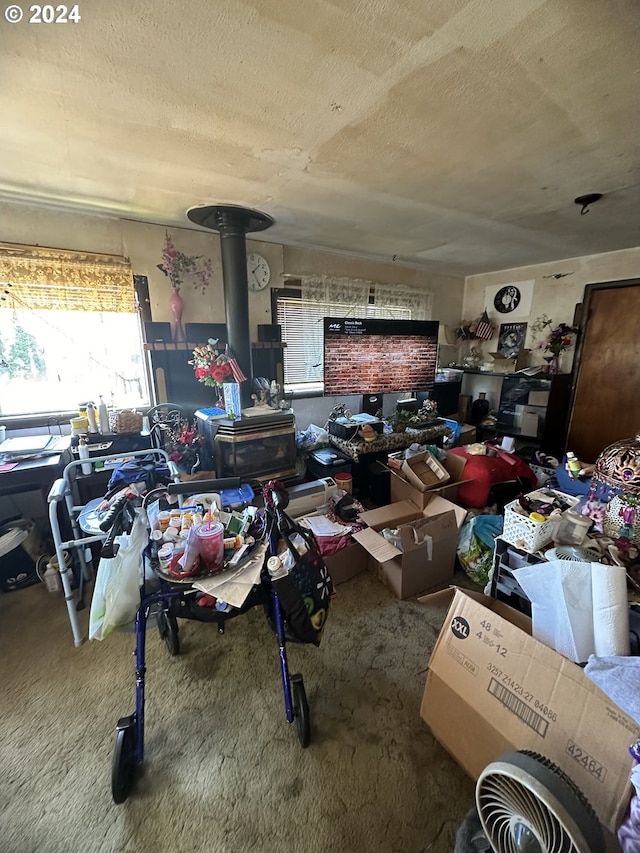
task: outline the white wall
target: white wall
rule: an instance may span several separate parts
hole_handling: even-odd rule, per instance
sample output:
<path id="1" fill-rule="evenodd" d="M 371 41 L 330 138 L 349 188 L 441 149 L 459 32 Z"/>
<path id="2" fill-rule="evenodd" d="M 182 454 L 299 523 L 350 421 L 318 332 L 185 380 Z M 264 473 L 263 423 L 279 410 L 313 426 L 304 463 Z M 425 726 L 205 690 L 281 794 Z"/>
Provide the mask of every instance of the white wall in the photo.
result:
<path id="1" fill-rule="evenodd" d="M 535 280 L 530 316 L 521 319 L 530 324 L 544 312 L 555 322 L 572 322 L 575 304 L 582 300 L 585 284 L 640 276 L 640 247 L 632 249 L 467 277 L 466 282 L 459 278 L 434 274 L 393 264 L 378 263 L 343 255 L 249 240 L 247 249 L 261 252 L 271 264 L 273 287 L 284 286 L 288 277 L 322 273 L 390 283 L 396 282 L 428 289 L 435 295 L 433 317 L 453 328 L 463 318 L 471 319 L 479 315 L 485 306 L 485 287 L 520 281 Z M 160 261 L 165 231 L 163 226 L 99 217 L 4 202 L 0 204 L 3 241 L 122 255 L 130 259 L 134 273 L 148 276 L 153 320 L 171 321 L 168 303 L 170 290 L 167 279 L 156 267 Z M 185 303 L 184 322 L 225 322 L 219 239 L 217 234 L 172 228 L 171 233 L 178 248 L 188 254 L 201 254 L 212 259 L 214 274 L 208 292 L 204 297 L 186 287 L 183 292 Z M 250 294 L 250 320 L 253 336 L 258 324 L 271 322 L 270 290 Z M 310 422 L 320 423 L 336 402 L 332 398 L 300 404 L 300 429 Z M 481 345 L 485 354 L 496 348 L 497 338 Z M 572 352 L 563 358 L 562 370 L 570 371 Z M 558 280 L 543 277 L 562 272 L 573 273 Z M 489 310 L 491 317 L 497 325 L 506 319 Z M 541 353 L 532 352 L 532 363 L 542 363 Z M 532 341 L 529 328 L 527 346 Z"/>
<path id="2" fill-rule="evenodd" d="M 500 322 L 509 322 L 509 315 L 499 315 L 485 300 L 485 288 L 493 286 L 534 280 L 532 305 L 528 316 L 514 318 L 514 322 L 528 322 L 526 346 L 530 346 L 532 340 L 531 325 L 539 315 L 545 314 L 552 319 L 554 326 L 561 322 L 571 324 L 576 304 L 582 302 L 586 284 L 640 277 L 640 247 L 620 251 L 583 257 L 471 276 L 466 279 L 462 316 L 466 319 L 472 319 L 480 315 L 486 306 L 491 319 L 499 327 Z M 573 348 L 561 357 L 561 372 L 570 372 L 573 356 Z M 482 343 L 482 351 L 486 354 L 496 349 L 497 334 L 492 341 Z M 543 364 L 541 352 L 534 349 L 529 360 L 533 364 Z M 559 273 L 572 273 L 561 279 L 545 278 Z"/>
<path id="3" fill-rule="evenodd" d="M 156 267 L 160 263 L 165 231 L 164 226 L 47 209 L 6 202 L 0 202 L 0 217 L 3 241 L 82 251 L 117 254 L 129 258 L 134 273 L 148 276 L 153 321 L 170 321 L 172 317 L 169 307 L 170 286 L 168 280 Z M 256 251 L 264 255 L 271 267 L 271 287 L 283 287 L 287 281 L 282 277 L 319 273 L 391 283 L 398 282 L 428 289 L 434 294 L 434 318 L 448 324 L 455 323 L 460 315 L 464 291 L 464 279 L 432 274 L 395 265 L 371 262 L 345 255 L 286 247 L 279 244 L 247 240 L 248 251 Z M 186 285 L 182 290 L 185 306 L 183 322 L 225 322 L 219 237 L 216 233 L 172 228 L 170 232 L 178 249 L 189 255 L 202 255 L 211 259 L 213 266 L 213 277 L 205 297 Z M 250 294 L 250 322 L 253 339 L 257 339 L 256 325 L 271 323 L 270 289 Z"/>

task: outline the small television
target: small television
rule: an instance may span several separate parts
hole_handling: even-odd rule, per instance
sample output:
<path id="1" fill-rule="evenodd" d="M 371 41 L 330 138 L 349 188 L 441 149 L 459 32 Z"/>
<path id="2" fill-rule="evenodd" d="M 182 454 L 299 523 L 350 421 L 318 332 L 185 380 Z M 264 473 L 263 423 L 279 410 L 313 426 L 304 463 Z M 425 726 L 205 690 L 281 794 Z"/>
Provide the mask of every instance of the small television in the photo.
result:
<path id="1" fill-rule="evenodd" d="M 439 321 L 324 317 L 324 395 L 377 394 L 428 390 L 434 387 Z"/>

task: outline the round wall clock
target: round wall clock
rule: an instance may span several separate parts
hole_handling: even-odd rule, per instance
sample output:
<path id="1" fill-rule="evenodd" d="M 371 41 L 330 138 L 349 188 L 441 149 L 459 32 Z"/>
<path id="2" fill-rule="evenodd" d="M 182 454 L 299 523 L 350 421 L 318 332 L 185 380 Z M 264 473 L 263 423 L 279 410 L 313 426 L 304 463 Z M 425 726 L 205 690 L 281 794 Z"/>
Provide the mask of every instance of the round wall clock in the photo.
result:
<path id="1" fill-rule="evenodd" d="M 521 294 L 518 288 L 512 285 L 501 288 L 497 293 L 494 299 L 494 308 L 500 313 L 504 314 L 509 313 L 515 310 L 519 304 L 521 299 Z"/>
<path id="2" fill-rule="evenodd" d="M 253 291 L 260 291 L 264 289 L 268 286 L 270 279 L 270 268 L 265 258 L 257 253 L 249 253 L 247 256 L 247 276 L 249 289 Z"/>

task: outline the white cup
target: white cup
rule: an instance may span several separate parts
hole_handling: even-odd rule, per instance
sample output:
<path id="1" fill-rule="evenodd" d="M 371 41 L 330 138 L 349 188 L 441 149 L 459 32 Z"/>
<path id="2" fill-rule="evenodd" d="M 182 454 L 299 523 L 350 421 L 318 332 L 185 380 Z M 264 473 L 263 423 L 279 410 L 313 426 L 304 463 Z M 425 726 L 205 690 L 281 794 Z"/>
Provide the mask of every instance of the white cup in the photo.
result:
<path id="1" fill-rule="evenodd" d="M 0 443 L 4 442 L 6 438 L 6 426 L 2 425 L 0 425 Z"/>

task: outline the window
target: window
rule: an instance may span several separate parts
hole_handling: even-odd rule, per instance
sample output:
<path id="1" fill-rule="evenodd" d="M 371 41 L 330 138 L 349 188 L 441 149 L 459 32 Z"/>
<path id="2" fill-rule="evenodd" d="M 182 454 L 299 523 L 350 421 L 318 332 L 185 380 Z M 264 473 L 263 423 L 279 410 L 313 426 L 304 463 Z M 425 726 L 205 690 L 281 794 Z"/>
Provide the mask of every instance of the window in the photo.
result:
<path id="1" fill-rule="evenodd" d="M 79 403 L 91 400 L 98 404 L 100 394 L 107 404 L 122 407 L 148 406 L 150 401 L 141 330 L 130 266 L 124 258 L 0 243 L 0 415 L 5 418 L 75 411 Z"/>
<path id="2" fill-rule="evenodd" d="M 272 294 L 272 305 L 275 322 L 282 327 L 282 339 L 286 344 L 283 357 L 285 393 L 303 395 L 321 394 L 324 389 L 323 373 L 324 369 L 323 320 L 325 316 L 346 317 L 367 317 L 385 319 L 431 319 L 432 297 L 430 293 L 400 286 L 395 287 L 360 281 L 321 277 L 301 281 L 298 288 L 273 289 Z"/>

